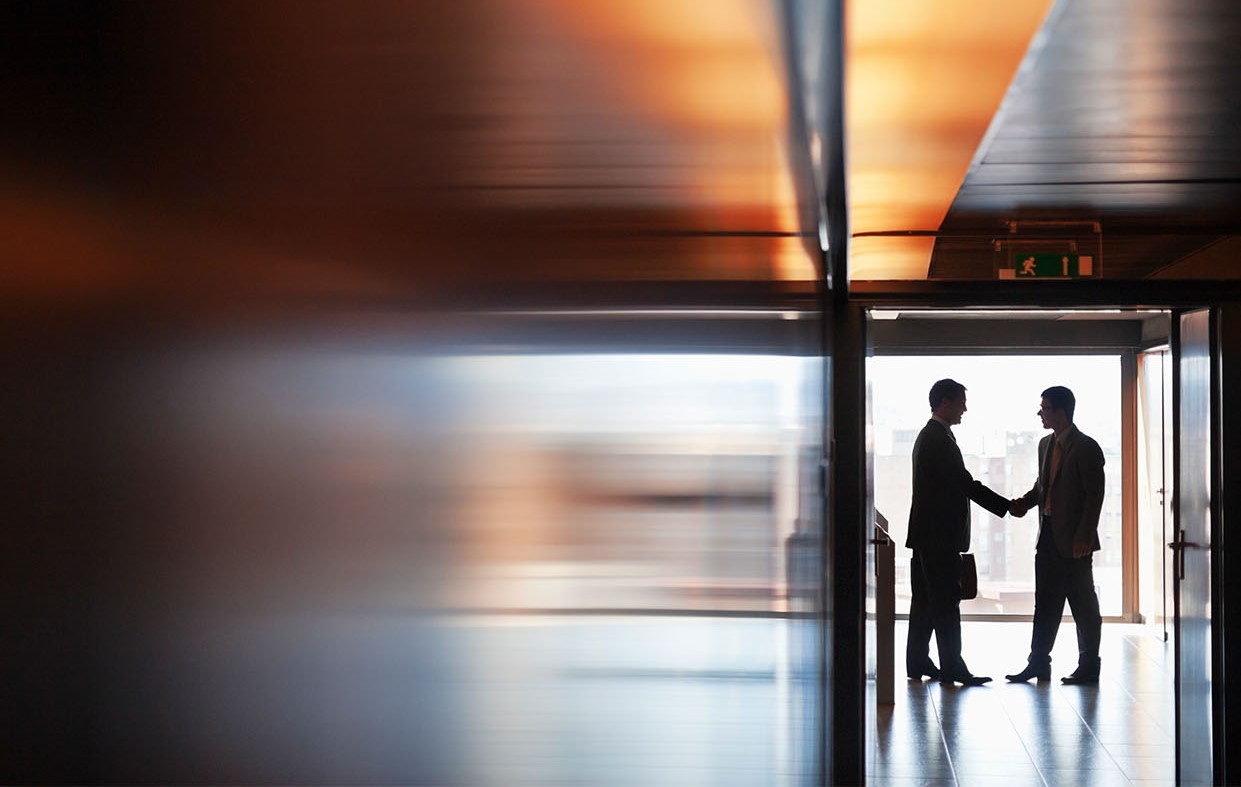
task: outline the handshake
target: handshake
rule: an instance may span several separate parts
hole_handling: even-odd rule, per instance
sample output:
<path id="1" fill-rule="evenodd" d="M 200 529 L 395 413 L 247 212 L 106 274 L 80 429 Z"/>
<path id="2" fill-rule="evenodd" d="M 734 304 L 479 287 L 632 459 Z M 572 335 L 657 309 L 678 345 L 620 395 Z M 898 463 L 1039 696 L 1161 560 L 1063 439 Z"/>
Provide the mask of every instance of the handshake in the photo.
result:
<path id="1" fill-rule="evenodd" d="M 1008 513 L 1017 518 L 1023 517 L 1026 514 L 1030 507 L 1022 498 L 1009 500 Z"/>

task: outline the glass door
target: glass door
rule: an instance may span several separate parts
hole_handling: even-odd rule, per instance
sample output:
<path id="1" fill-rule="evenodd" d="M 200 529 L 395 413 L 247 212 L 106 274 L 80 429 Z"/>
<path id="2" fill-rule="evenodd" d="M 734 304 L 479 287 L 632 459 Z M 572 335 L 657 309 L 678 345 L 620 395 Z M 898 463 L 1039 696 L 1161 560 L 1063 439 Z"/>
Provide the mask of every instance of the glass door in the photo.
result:
<path id="1" fill-rule="evenodd" d="M 1213 320 L 1209 309 L 1180 314 L 1178 322 L 1179 338 L 1175 360 L 1176 388 L 1176 484 L 1174 539 L 1168 544 L 1174 559 L 1173 581 L 1178 784 L 1213 784 L 1210 590 L 1211 586 L 1211 541 L 1215 507 L 1214 392 L 1218 381 L 1213 360 Z"/>
<path id="2" fill-rule="evenodd" d="M 1165 545 L 1173 540 L 1171 530 L 1172 470 L 1172 368 L 1169 348 L 1165 346 L 1138 355 L 1138 540 L 1138 612 L 1152 634 L 1161 641 L 1167 641 L 1171 601 L 1171 556 Z"/>

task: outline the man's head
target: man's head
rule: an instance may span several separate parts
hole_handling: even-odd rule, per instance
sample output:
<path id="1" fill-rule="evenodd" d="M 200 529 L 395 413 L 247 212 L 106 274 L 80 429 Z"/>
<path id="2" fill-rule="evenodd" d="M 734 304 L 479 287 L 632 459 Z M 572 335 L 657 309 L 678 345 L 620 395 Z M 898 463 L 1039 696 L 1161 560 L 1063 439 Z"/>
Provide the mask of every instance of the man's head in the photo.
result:
<path id="1" fill-rule="evenodd" d="M 938 381 L 930 388 L 929 401 L 933 414 L 951 425 L 959 424 L 966 409 L 966 387 L 954 380 L 946 378 Z"/>
<path id="2" fill-rule="evenodd" d="M 1039 413 L 1044 428 L 1052 429 L 1057 434 L 1072 424 L 1075 407 L 1075 397 L 1071 390 L 1062 386 L 1054 386 L 1042 391 Z"/>

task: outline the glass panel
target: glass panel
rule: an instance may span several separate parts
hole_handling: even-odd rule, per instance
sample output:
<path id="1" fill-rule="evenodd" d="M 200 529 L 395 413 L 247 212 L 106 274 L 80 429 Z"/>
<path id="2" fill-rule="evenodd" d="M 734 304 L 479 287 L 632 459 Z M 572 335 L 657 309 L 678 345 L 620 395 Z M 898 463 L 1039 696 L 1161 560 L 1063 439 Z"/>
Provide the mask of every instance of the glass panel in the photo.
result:
<path id="1" fill-rule="evenodd" d="M 1172 476 L 1171 449 L 1172 416 L 1170 391 L 1165 391 L 1171 386 L 1171 368 L 1168 349 L 1141 353 L 1138 357 L 1138 512 L 1138 612 L 1158 636 L 1165 639 L 1170 592 L 1165 544 L 1173 538 L 1168 531 Z"/>
<path id="2" fill-rule="evenodd" d="M 478 355 L 393 351 L 384 343 L 307 343 L 175 352 L 113 372 L 105 395 L 92 390 L 91 406 L 107 416 L 85 442 L 88 457 L 107 445 L 98 488 L 94 559 L 77 550 L 90 594 L 82 627 L 92 704 L 87 741 L 108 781 L 131 783 L 644 784 L 762 783 L 779 773 L 791 784 L 816 783 L 822 710 L 820 486 L 822 358 L 763 355 L 552 354 Z"/>
<path id="3" fill-rule="evenodd" d="M 1007 498 L 1026 493 L 1037 480 L 1037 443 L 1045 433 L 1036 414 L 1042 390 L 1052 385 L 1067 385 L 1077 397 L 1075 424 L 1098 441 L 1105 455 L 1107 487 L 1099 535 L 1103 549 L 1094 555 L 1094 575 L 1103 615 L 1119 615 L 1122 611 L 1122 557 L 1120 357 L 1108 356 L 957 356 L 935 357 L 882 356 L 868 359 L 868 376 L 874 412 L 872 433 L 875 467 L 875 506 L 889 521 L 897 545 L 897 608 L 900 615 L 909 612 L 909 551 L 904 549 L 911 495 L 911 457 L 914 440 L 930 414 L 927 394 L 934 381 L 948 376 L 967 386 L 969 409 L 954 432 L 972 476 Z M 963 613 L 1032 615 L 1034 587 L 1033 554 L 1039 526 L 1036 516 L 998 518 L 972 504 L 972 550 L 978 559 L 979 598 L 961 604 Z"/>
<path id="4" fill-rule="evenodd" d="M 458 528 L 463 555 L 457 603 L 522 623 L 518 631 L 480 620 L 490 646 L 470 656 L 475 670 L 516 704 L 488 692 L 475 700 L 480 733 L 473 740 L 484 783 L 503 783 L 515 766 L 532 770 L 542 782 L 605 783 L 762 781 L 772 773 L 785 773 L 789 783 L 813 783 L 821 700 L 818 608 L 822 572 L 819 483 L 822 361 L 813 357 L 624 354 L 526 355 L 447 358 L 441 364 L 459 393 L 456 447 L 469 472 L 458 477 L 457 499 L 472 501 Z"/>
<path id="5" fill-rule="evenodd" d="M 801 494 L 804 459 L 818 442 L 811 414 L 820 404 L 806 398 L 808 377 L 817 380 L 818 363 L 812 359 L 766 356 L 575 355 L 471 357 L 444 361 L 464 390 L 461 445 L 469 458 L 466 497 L 475 501 L 464 527 L 469 542 L 478 545 L 462 600 L 468 607 L 516 609 L 617 609 L 785 612 L 789 607 L 785 548 L 808 501 Z"/>

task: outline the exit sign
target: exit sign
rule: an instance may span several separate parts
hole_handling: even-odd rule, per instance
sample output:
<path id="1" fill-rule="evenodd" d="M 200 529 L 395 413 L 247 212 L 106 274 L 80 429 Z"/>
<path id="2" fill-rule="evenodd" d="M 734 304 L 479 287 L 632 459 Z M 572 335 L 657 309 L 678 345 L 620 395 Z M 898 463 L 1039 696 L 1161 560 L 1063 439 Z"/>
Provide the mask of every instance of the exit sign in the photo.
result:
<path id="1" fill-rule="evenodd" d="M 1081 255 L 1074 253 L 1059 254 L 1051 253 L 1031 253 L 1027 254 L 1014 254 L 1012 258 L 1013 268 L 1003 268 L 998 271 L 1000 279 L 1026 279 L 1077 278 L 1093 277 L 1094 273 L 1093 257 L 1089 255 Z"/>

